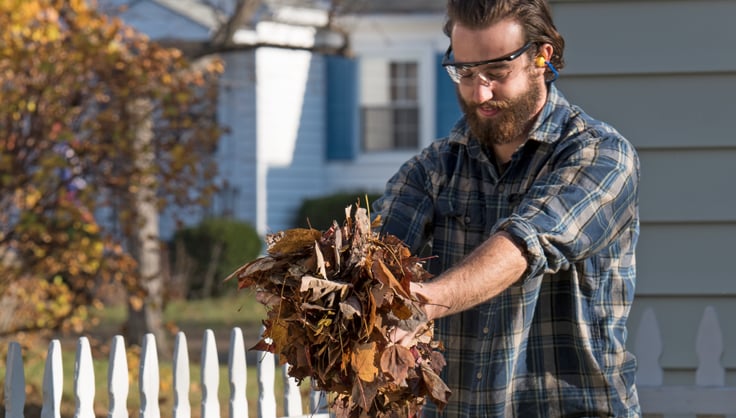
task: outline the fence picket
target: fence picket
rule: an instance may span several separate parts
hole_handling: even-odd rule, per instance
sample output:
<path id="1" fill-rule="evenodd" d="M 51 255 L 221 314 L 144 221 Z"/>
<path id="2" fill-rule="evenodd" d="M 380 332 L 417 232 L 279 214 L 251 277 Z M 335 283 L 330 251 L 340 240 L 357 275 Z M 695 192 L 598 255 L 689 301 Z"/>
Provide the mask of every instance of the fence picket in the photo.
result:
<path id="1" fill-rule="evenodd" d="M 125 348 L 124 338 L 118 334 L 112 340 L 111 349 L 109 357 L 108 372 L 108 387 L 109 407 L 108 418 L 128 418 L 127 401 L 129 390 L 128 366 Z"/>
<path id="2" fill-rule="evenodd" d="M 635 352 L 639 369 L 637 375 L 637 383 L 641 385 L 654 386 L 662 385 L 663 381 L 663 371 L 658 360 L 662 354 L 663 346 L 659 330 L 659 326 L 653 309 L 648 307 L 645 311 L 640 322 L 636 336 Z"/>
<path id="3" fill-rule="evenodd" d="M 89 341 L 86 337 L 79 337 L 77 344 L 77 349 L 75 359 L 74 382 L 74 390 L 76 406 L 74 418 L 95 418 L 94 410 L 95 382 L 95 377 Z"/>
<path id="4" fill-rule="evenodd" d="M 258 403 L 258 418 L 276 418 L 276 403 L 273 389 L 275 380 L 275 359 L 273 354 L 269 352 L 263 352 L 259 354 L 257 368 L 257 375 L 259 396 Z"/>
<path id="5" fill-rule="evenodd" d="M 25 403 L 25 379 L 22 355 L 20 344 L 16 342 L 11 342 L 8 349 L 6 365 L 6 373 L 4 385 L 4 391 L 5 413 L 6 418 L 24 418 L 23 411 Z"/>
<path id="6" fill-rule="evenodd" d="M 282 367 L 282 376 L 284 384 L 284 405 L 286 416 L 290 417 L 295 416 L 299 416 L 303 414 L 301 395 L 295 379 L 288 376 L 288 367 Z"/>
<path id="7" fill-rule="evenodd" d="M 724 386 L 725 382 L 725 370 L 721 363 L 721 357 L 723 353 L 723 338 L 721 329 L 715 309 L 711 306 L 707 306 L 705 310 L 699 326 L 696 341 L 696 352 L 698 356 L 698 366 L 696 372 L 696 386 Z"/>
<path id="8" fill-rule="evenodd" d="M 219 401 L 217 396 L 219 383 L 219 362 L 213 330 L 207 329 L 204 334 L 201 359 L 201 372 L 202 395 L 201 414 L 202 418 L 220 418 L 220 408 Z"/>
<path id="9" fill-rule="evenodd" d="M 63 371 L 62 364 L 61 349 L 59 340 L 53 339 L 49 345 L 45 366 L 42 386 L 43 396 L 43 403 L 41 413 L 41 418 L 60 418 L 60 408 L 63 385 Z"/>
<path id="10" fill-rule="evenodd" d="M 173 381 L 174 399 L 173 418 L 191 418 L 191 407 L 189 398 L 190 378 L 190 374 L 188 348 L 187 340 L 185 334 L 180 331 L 176 336 L 174 350 Z"/>
<path id="11" fill-rule="evenodd" d="M 140 411 L 139 418 L 160 418 L 160 411 L 158 402 L 159 396 L 159 369 L 157 349 L 154 335 L 148 332 L 143 338 L 139 375 L 140 403 Z"/>
<path id="12" fill-rule="evenodd" d="M 230 392 L 229 409 L 229 417 L 248 418 L 248 407 L 246 398 L 247 368 L 242 329 L 238 327 L 234 327 L 231 332 L 228 364 Z"/>

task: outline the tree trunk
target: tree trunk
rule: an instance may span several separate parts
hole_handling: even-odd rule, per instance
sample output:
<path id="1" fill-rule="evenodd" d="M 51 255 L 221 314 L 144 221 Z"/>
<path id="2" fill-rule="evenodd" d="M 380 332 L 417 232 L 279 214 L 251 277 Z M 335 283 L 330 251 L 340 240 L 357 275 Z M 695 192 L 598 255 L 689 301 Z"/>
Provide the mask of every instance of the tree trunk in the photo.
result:
<path id="1" fill-rule="evenodd" d="M 214 244 L 210 254 L 210 259 L 203 279 L 202 298 L 209 298 L 213 296 L 217 271 L 217 267 L 219 263 L 225 245 L 223 241 L 216 241 Z"/>
<path id="2" fill-rule="evenodd" d="M 159 238 L 159 217 L 155 202 L 154 178 L 144 179 L 143 184 L 131 198 L 138 217 L 139 227 L 132 236 L 128 237 L 130 251 L 139 264 L 140 284 L 142 298 L 128 297 L 128 316 L 126 326 L 127 339 L 132 342 L 140 343 L 145 333 L 154 333 L 158 350 L 160 356 L 168 359 L 171 355 L 169 348 L 169 337 L 166 333 L 163 321 L 164 289 Z M 151 145 L 153 137 L 151 115 L 152 105 L 144 100 L 138 100 L 131 107 L 131 113 L 135 115 L 134 120 L 138 121 L 136 139 L 138 147 L 138 163 L 145 172 L 154 162 L 154 154 Z"/>

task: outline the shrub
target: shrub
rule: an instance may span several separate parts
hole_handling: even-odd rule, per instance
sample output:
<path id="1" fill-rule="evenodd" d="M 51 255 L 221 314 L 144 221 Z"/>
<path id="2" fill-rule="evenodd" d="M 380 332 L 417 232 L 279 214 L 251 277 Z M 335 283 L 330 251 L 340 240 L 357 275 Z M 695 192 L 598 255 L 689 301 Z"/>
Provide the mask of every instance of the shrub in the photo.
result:
<path id="1" fill-rule="evenodd" d="M 197 226 L 181 229 L 174 235 L 171 255 L 174 274 L 184 283 L 184 293 L 190 298 L 220 296 L 225 288 L 222 283 L 223 279 L 241 265 L 259 256 L 262 248 L 262 239 L 251 225 L 245 222 L 221 218 L 206 219 Z M 235 280 L 231 285 L 235 289 Z"/>
<path id="2" fill-rule="evenodd" d="M 359 201 L 361 207 L 366 207 L 366 195 L 370 204 L 381 196 L 380 194 L 357 191 L 355 192 L 342 192 L 315 198 L 305 199 L 302 203 L 293 222 L 295 227 L 310 227 L 320 230 L 324 230 L 329 228 L 335 219 L 341 226 L 345 219 L 345 208 L 354 204 Z"/>

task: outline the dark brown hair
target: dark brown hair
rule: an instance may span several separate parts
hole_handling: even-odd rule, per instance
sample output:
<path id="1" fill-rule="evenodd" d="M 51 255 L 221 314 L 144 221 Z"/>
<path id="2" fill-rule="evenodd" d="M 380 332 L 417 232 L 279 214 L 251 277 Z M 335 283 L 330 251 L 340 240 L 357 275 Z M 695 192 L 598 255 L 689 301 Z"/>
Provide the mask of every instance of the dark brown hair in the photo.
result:
<path id="1" fill-rule="evenodd" d="M 538 47 L 542 44 L 547 43 L 551 44 L 554 50 L 550 61 L 558 70 L 564 68 L 564 49 L 565 43 L 564 39 L 557 30 L 553 22 L 550 8 L 546 0 L 448 0 L 446 21 L 444 27 L 444 33 L 450 38 L 454 24 L 459 23 L 469 28 L 476 29 L 484 28 L 505 19 L 510 18 L 520 23 L 524 29 L 526 41 L 535 43 Z"/>

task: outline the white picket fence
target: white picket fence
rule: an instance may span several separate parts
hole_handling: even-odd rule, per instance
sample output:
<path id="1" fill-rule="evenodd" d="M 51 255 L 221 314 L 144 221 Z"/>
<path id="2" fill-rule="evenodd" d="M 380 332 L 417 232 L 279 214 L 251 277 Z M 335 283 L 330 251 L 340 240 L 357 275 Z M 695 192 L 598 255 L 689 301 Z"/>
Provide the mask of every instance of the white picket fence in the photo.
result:
<path id="1" fill-rule="evenodd" d="M 687 350 L 694 349 L 698 360 L 694 378 L 694 385 L 669 385 L 665 382 L 663 369 L 660 364 L 660 359 L 665 347 L 660 332 L 661 328 L 654 310 L 650 308 L 645 310 L 636 332 L 636 342 L 633 349 L 638 361 L 637 384 L 641 406 L 645 415 L 654 414 L 668 416 L 686 417 L 705 416 L 710 417 L 719 416 L 736 418 L 736 387 L 726 385 L 726 371 L 721 362 L 725 347 L 722 328 L 715 307 L 706 306 L 698 326 L 697 335 L 692 347 L 680 347 Z"/>
<path id="2" fill-rule="evenodd" d="M 642 410 L 645 416 L 677 417 L 736 417 L 736 387 L 727 384 L 727 371 L 720 362 L 725 349 L 723 331 L 715 309 L 709 306 L 704 310 L 693 345 L 698 361 L 694 374 L 694 385 L 668 385 L 659 360 L 665 348 L 660 332 L 660 326 L 654 310 L 646 309 L 639 323 L 633 326 L 636 336 L 633 349 L 638 361 L 637 383 Z M 159 418 L 159 371 L 155 338 L 149 334 L 143 340 L 139 369 L 140 418 Z M 230 391 L 229 402 L 229 418 L 247 418 L 254 415 L 248 408 L 245 396 L 246 378 L 246 361 L 242 331 L 235 327 L 231 332 L 228 367 Z M 117 335 L 112 341 L 108 370 L 109 418 L 128 418 L 126 403 L 129 388 L 127 360 L 123 338 Z M 220 418 L 220 408 L 218 399 L 219 363 L 213 331 L 207 330 L 204 336 L 201 361 L 201 417 L 206 418 Z M 75 418 L 94 418 L 93 403 L 95 392 L 95 381 L 88 339 L 83 337 L 78 340 L 75 365 L 74 390 L 76 401 Z M 21 348 L 17 343 L 10 343 L 7 357 L 5 382 L 5 418 L 22 418 L 25 400 L 25 381 Z M 175 341 L 173 372 L 174 410 L 163 415 L 182 418 L 191 416 L 189 396 L 190 375 L 187 342 L 184 333 L 179 333 Z M 54 339 L 49 346 L 43 381 L 43 404 L 41 418 L 58 418 L 61 400 L 62 374 L 60 342 Z M 259 395 L 256 416 L 267 418 L 276 417 L 276 396 L 274 392 L 276 369 L 273 354 L 260 352 L 257 367 Z M 304 414 L 300 391 L 294 380 L 286 378 L 285 368 L 281 370 L 285 381 L 283 397 L 284 414 L 289 417 L 327 418 L 326 402 L 321 392 L 311 392 L 309 411 Z"/>
<path id="3" fill-rule="evenodd" d="M 153 334 L 146 334 L 142 342 L 139 374 L 140 418 L 160 418 L 162 413 L 159 408 L 159 365 L 156 344 Z M 229 397 L 229 418 L 246 418 L 255 414 L 249 410 L 246 398 L 246 360 L 242 330 L 236 327 L 231 331 L 228 366 L 230 392 Z M 109 418 L 128 418 L 127 402 L 129 387 L 127 358 L 123 337 L 115 336 L 112 341 L 108 369 Z M 219 418 L 221 409 L 218 397 L 219 373 L 219 362 L 213 330 L 207 330 L 204 334 L 201 359 L 201 418 Z M 90 346 L 87 337 L 81 337 L 78 341 L 75 361 L 74 390 L 76 405 L 75 418 L 95 418 L 93 406 L 96 387 Z M 191 407 L 189 398 L 190 378 L 188 347 L 185 334 L 181 332 L 176 336 L 173 360 L 173 384 L 174 406 L 172 411 L 162 415 L 177 418 L 191 418 Z M 23 418 L 25 402 L 25 380 L 21 346 L 13 341 L 8 348 L 5 382 L 5 418 Z M 43 400 L 41 418 L 59 418 L 63 381 L 61 346 L 59 340 L 53 340 L 49 345 L 43 379 Z M 274 354 L 259 351 L 257 370 L 259 394 L 256 413 L 258 418 L 276 418 L 277 412 L 274 385 L 276 376 Z M 300 390 L 294 379 L 287 377 L 285 365 L 282 370 L 284 378 L 283 409 L 286 417 L 300 417 L 327 418 L 326 402 L 323 392 L 310 391 L 310 411 L 304 414 Z"/>

